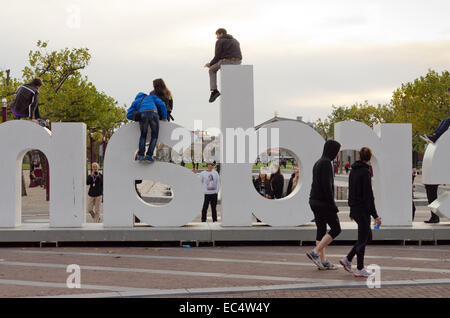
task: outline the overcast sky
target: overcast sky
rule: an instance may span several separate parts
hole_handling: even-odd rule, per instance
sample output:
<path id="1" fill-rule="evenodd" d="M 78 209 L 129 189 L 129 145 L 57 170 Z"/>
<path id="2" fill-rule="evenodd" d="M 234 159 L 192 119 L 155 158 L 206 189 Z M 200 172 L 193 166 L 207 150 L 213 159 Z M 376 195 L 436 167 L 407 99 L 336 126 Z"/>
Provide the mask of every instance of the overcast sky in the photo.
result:
<path id="1" fill-rule="evenodd" d="M 21 77 L 21 71 L 26 64 L 28 51 L 33 48 L 38 40 L 49 40 L 51 49 L 88 47 L 92 56 L 91 64 L 84 72 L 98 89 L 117 99 L 120 103 L 129 105 L 138 91 L 149 91 L 154 78 L 163 78 L 174 95 L 174 116 L 177 123 L 192 129 L 196 119 L 203 119 L 205 127 L 217 127 L 219 123 L 219 102 L 209 105 L 209 87 L 208 72 L 203 66 L 213 58 L 216 28 L 223 27 L 240 41 L 245 64 L 254 64 L 255 94 L 255 124 L 273 117 L 275 110 L 283 117 L 301 116 L 310 121 L 325 117 L 330 113 L 332 105 L 348 105 L 366 100 L 373 104 L 389 102 L 394 89 L 426 73 L 430 68 L 439 72 L 450 69 L 450 0 L 318 0 L 314 1 L 292 0 L 168 0 L 164 1 L 142 0 L 38 0 L 0 0 L 0 69 L 11 68 L 13 77 Z M 80 11 L 78 27 L 76 13 Z"/>

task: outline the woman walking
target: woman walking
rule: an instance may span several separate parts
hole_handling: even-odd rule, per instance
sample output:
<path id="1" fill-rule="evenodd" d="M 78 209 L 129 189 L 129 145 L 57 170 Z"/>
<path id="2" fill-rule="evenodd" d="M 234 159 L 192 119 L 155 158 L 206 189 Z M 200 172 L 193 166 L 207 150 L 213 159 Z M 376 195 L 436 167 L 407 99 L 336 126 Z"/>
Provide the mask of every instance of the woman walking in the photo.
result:
<path id="1" fill-rule="evenodd" d="M 348 203 L 350 207 L 350 218 L 358 224 L 358 240 L 348 255 L 339 261 L 345 270 L 353 274 L 357 277 L 368 277 L 371 275 L 364 267 L 364 257 L 366 245 L 372 240 L 371 223 L 371 216 L 375 219 L 378 226 L 381 226 L 381 219 L 377 214 L 375 206 L 371 180 L 371 176 L 369 163 L 372 157 L 371 148 L 365 147 L 360 150 L 360 161 L 355 162 L 352 166 L 349 178 L 349 196 Z M 357 268 L 354 272 L 352 269 L 352 261 L 355 255 L 357 256 Z"/>

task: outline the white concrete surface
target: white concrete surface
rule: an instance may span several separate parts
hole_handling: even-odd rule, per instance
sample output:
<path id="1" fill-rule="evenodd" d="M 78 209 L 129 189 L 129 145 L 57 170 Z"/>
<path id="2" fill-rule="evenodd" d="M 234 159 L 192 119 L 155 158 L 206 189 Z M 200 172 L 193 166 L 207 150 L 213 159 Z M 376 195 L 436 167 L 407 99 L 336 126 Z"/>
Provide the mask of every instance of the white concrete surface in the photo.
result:
<path id="1" fill-rule="evenodd" d="M 85 192 L 86 164 L 86 125 L 81 123 L 52 123 L 52 132 L 30 121 L 13 120 L 0 125 L 0 148 L 2 152 L 0 156 L 0 178 L 2 182 L 0 186 L 0 228 L 12 228 L 21 225 L 21 181 L 23 157 L 29 150 L 38 149 L 45 154 L 49 162 L 50 178 L 50 226 L 55 227 L 81 227 L 85 220 L 85 208 L 86 196 Z"/>
<path id="2" fill-rule="evenodd" d="M 411 154 L 412 148 L 412 132 L 411 124 L 386 124 L 376 125 L 373 130 L 368 126 L 362 123 L 353 121 L 347 121 L 335 124 L 335 139 L 342 144 L 341 150 L 358 150 L 366 146 L 371 148 L 374 156 L 372 163 L 374 174 L 373 182 L 375 199 L 378 213 L 382 218 L 383 226 L 407 226 L 411 224 L 412 220 L 412 158 Z"/>

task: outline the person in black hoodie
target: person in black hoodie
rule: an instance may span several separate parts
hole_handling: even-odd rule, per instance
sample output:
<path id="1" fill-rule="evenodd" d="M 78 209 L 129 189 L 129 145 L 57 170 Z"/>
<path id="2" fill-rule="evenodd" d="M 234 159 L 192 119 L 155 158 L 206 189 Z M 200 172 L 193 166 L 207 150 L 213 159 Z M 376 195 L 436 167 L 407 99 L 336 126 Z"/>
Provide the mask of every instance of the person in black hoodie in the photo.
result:
<path id="1" fill-rule="evenodd" d="M 381 224 L 381 219 L 378 215 L 375 206 L 374 197 L 372 188 L 370 168 L 369 163 L 372 157 L 372 153 L 369 147 L 365 147 L 360 150 L 360 161 L 355 162 L 352 166 L 349 178 L 349 194 L 348 203 L 350 207 L 350 218 L 358 223 L 358 240 L 346 257 L 339 261 L 346 271 L 352 273 L 357 277 L 368 277 L 371 275 L 364 267 L 364 257 L 366 244 L 372 240 L 372 234 L 370 226 L 371 222 L 370 217 L 374 218 L 379 227 Z M 351 262 L 355 255 L 357 256 L 357 270 L 353 271 L 351 267 Z"/>
<path id="2" fill-rule="evenodd" d="M 272 168 L 272 174 L 270 178 L 270 193 L 269 195 L 271 199 L 280 199 L 283 197 L 284 179 L 283 175 L 281 173 L 281 169 L 278 165 L 274 165 Z"/>
<path id="3" fill-rule="evenodd" d="M 339 211 L 334 200 L 334 176 L 332 163 L 340 151 L 341 145 L 337 142 L 333 140 L 329 140 L 325 143 L 322 157 L 316 162 L 313 168 L 313 179 L 309 202 L 315 217 L 315 222 L 317 227 L 316 248 L 312 251 L 305 254 L 321 269 L 333 270 L 338 268 L 328 261 L 325 254 L 325 248 L 341 233 L 341 229 L 339 219 L 337 215 Z M 327 224 L 330 226 L 331 230 L 327 233 Z"/>
<path id="4" fill-rule="evenodd" d="M 221 28 L 216 31 L 217 42 L 215 48 L 215 55 L 211 62 L 206 64 L 205 67 L 209 68 L 210 83 L 211 95 L 209 101 L 211 104 L 221 95 L 217 88 L 217 73 L 221 66 L 222 65 L 237 65 L 241 64 L 242 59 L 242 55 L 240 47 L 240 43 L 232 36 L 228 34 L 226 30 Z"/>
<path id="5" fill-rule="evenodd" d="M 42 80 L 39 78 L 35 78 L 31 83 L 20 86 L 16 93 L 16 97 L 11 105 L 11 109 L 13 113 L 17 119 L 25 118 L 29 117 L 33 121 L 37 123 L 41 118 L 38 105 L 39 95 L 39 90 L 43 84 Z"/>

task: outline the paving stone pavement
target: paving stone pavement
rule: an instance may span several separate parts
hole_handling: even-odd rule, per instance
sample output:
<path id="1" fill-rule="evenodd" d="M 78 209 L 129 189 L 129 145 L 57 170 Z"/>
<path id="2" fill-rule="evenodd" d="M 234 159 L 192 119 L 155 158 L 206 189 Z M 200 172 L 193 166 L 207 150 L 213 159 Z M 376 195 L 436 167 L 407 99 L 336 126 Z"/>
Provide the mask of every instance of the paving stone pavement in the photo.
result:
<path id="1" fill-rule="evenodd" d="M 366 279 L 354 277 L 340 268 L 335 271 L 319 271 L 304 254 L 312 247 L 286 246 L 227 246 L 190 248 L 168 247 L 114 247 L 0 248 L 0 297 L 190 297 L 289 298 L 312 297 L 375 297 L 379 298 L 410 297 L 450 297 L 450 246 L 385 246 L 370 245 L 367 250 L 366 265 L 375 264 L 381 267 L 381 289 L 369 289 L 366 285 Z M 81 289 L 68 289 L 66 282 L 71 273 L 67 273 L 67 266 L 73 264 L 80 265 Z M 350 250 L 350 246 L 335 245 L 328 248 L 329 259 L 335 263 Z"/>

